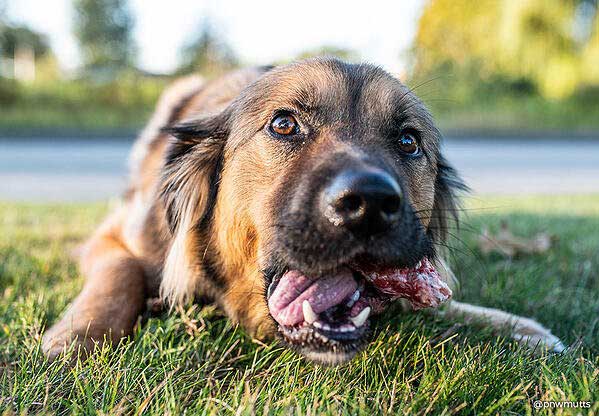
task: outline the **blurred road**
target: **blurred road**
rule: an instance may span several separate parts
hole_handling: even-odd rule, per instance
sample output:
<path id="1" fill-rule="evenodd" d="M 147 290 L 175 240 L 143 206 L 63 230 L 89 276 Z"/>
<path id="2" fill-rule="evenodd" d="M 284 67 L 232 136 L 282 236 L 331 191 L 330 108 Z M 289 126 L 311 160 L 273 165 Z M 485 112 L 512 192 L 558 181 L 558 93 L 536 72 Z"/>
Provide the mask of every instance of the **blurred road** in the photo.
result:
<path id="1" fill-rule="evenodd" d="M 490 138 L 486 137 L 481 139 L 448 139 L 445 144 L 446 155 L 462 175 L 475 194 L 504 194 L 508 195 L 529 194 L 580 193 L 599 192 L 599 139 L 563 139 Z"/>
<path id="2" fill-rule="evenodd" d="M 446 155 L 460 172 L 476 194 L 543 194 L 599 192 L 599 140 L 577 139 L 555 139 L 487 138 L 479 139 L 448 138 L 445 143 Z M 49 138 L 0 138 L 0 200 L 43 201 L 85 201 L 102 200 L 120 195 L 126 184 L 126 159 L 133 140 L 121 139 L 95 139 Z"/>

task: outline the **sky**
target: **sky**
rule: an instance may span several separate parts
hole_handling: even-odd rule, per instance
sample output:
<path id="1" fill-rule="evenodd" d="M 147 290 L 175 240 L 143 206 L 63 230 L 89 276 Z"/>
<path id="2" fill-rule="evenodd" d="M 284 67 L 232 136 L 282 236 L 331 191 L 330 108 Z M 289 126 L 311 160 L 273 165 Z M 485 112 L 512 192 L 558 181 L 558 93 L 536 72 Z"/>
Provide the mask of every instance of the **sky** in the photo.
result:
<path id="1" fill-rule="evenodd" d="M 195 35 L 204 16 L 208 16 L 245 64 L 266 64 L 290 58 L 303 51 L 326 45 L 356 50 L 362 59 L 378 64 L 395 73 L 402 73 L 406 67 L 406 55 L 414 36 L 424 0 L 370 0 L 366 2 L 330 0 L 305 0 L 293 2 L 270 0 L 245 1 L 241 0 L 130 0 L 130 7 L 136 19 L 134 36 L 138 49 L 138 66 L 151 72 L 166 73 L 173 71 L 179 62 L 181 47 Z M 68 70 L 74 70 L 80 62 L 76 41 L 71 32 L 72 20 L 71 0 L 8 0 L 8 16 L 13 22 L 25 24 L 47 35 L 62 67 Z"/>

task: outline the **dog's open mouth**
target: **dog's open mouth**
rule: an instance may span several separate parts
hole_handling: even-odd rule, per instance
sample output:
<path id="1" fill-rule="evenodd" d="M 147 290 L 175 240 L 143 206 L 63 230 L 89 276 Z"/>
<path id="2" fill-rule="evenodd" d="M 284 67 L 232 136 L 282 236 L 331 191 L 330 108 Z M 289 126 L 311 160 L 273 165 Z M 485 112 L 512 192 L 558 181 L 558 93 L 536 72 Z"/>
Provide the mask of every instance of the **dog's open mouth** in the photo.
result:
<path id="1" fill-rule="evenodd" d="M 305 355 L 320 361 L 342 361 L 350 358 L 366 343 L 370 316 L 382 312 L 388 304 L 400 298 L 408 299 L 414 309 L 438 306 L 451 297 L 451 291 L 428 259 L 424 258 L 412 268 L 397 268 L 366 266 L 351 263 L 329 275 L 313 279 L 296 270 L 290 270 L 272 281 L 268 289 L 268 305 L 271 315 L 278 324 L 279 331 L 286 342 L 302 350 Z M 335 353 L 339 354 L 338 358 L 331 358 Z M 320 356 L 327 353 L 326 360 Z"/>

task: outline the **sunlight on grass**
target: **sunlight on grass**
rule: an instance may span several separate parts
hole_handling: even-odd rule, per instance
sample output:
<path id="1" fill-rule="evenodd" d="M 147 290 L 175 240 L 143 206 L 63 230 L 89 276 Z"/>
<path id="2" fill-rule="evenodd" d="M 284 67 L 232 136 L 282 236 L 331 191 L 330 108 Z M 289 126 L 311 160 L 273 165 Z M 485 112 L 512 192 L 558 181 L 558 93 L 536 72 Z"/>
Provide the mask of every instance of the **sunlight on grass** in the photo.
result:
<path id="1" fill-rule="evenodd" d="M 107 413 L 179 414 L 185 409 L 188 413 L 249 414 L 287 413 L 300 414 L 375 414 L 397 412 L 407 414 L 438 414 L 458 411 L 481 414 L 530 413 L 532 400 L 584 400 L 594 402 L 594 411 L 599 410 L 599 196 L 500 198 L 488 197 L 467 200 L 460 233 L 454 230 L 450 260 L 462 284 L 456 298 L 536 318 L 575 349 L 559 356 L 535 357 L 497 333 L 482 327 L 445 321 L 438 316 L 424 312 L 406 315 L 390 312 L 376 324 L 375 339 L 366 351 L 345 367 L 331 368 L 311 365 L 276 343 L 266 345 L 252 339 L 214 308 L 193 306 L 186 311 L 187 320 L 178 313 L 149 318 L 138 330 L 130 343 L 98 349 L 91 359 L 69 367 L 69 355 L 49 364 L 41 354 L 39 340 L 44 327 L 55 321 L 80 288 L 83 281 L 69 255 L 93 229 L 109 208 L 106 204 L 46 205 L 0 203 L 0 408 L 19 412 L 92 413 L 97 410 Z M 556 236 L 555 246 L 546 254 L 507 259 L 497 255 L 483 256 L 477 248 L 476 239 L 483 225 L 495 231 L 505 219 L 515 233 L 525 236 L 544 230 Z M 194 319 L 194 326 L 185 323 Z"/>

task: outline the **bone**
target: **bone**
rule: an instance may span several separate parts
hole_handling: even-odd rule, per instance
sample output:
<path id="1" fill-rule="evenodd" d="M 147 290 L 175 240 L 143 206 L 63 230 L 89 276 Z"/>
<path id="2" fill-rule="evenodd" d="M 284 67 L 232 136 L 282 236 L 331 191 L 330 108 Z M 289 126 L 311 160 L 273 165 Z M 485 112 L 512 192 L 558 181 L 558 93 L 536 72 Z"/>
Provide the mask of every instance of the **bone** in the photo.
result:
<path id="1" fill-rule="evenodd" d="M 425 258 L 413 268 L 399 269 L 390 269 L 379 271 L 362 271 L 367 279 L 382 292 L 393 297 L 393 299 L 405 298 L 409 301 L 414 309 L 431 308 L 435 308 L 452 297 L 451 290 L 435 269 L 429 259 Z"/>

